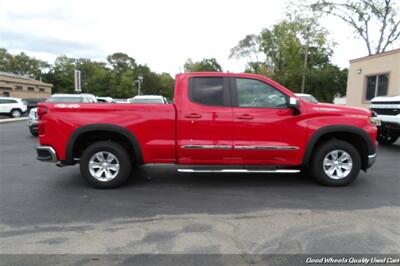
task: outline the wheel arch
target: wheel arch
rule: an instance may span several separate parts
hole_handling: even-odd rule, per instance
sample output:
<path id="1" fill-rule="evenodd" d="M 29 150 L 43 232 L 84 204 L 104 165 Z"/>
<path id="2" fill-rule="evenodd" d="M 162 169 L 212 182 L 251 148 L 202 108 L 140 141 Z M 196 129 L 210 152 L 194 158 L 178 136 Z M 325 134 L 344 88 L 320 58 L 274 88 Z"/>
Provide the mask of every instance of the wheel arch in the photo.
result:
<path id="1" fill-rule="evenodd" d="M 130 153 L 135 157 L 135 162 L 139 164 L 143 164 L 143 157 L 141 148 L 139 143 L 137 139 L 133 133 L 127 129 L 123 127 L 115 125 L 109 124 L 92 124 L 83 126 L 74 130 L 68 140 L 66 148 L 66 154 L 65 163 L 70 165 L 74 164 L 74 156 L 77 150 L 77 145 L 86 138 L 89 138 L 91 142 L 99 141 L 104 140 L 116 140 L 117 137 L 121 141 L 127 144 L 127 148 Z"/>
<path id="2" fill-rule="evenodd" d="M 308 165 L 311 159 L 316 147 L 322 142 L 333 139 L 338 139 L 350 142 L 358 151 L 360 154 L 362 162 L 362 169 L 365 170 L 368 168 L 368 156 L 375 154 L 376 150 L 373 142 L 367 132 L 360 128 L 354 126 L 344 125 L 336 125 L 334 126 L 329 126 L 323 127 L 315 131 L 309 140 L 306 149 L 303 159 L 303 165 Z"/>

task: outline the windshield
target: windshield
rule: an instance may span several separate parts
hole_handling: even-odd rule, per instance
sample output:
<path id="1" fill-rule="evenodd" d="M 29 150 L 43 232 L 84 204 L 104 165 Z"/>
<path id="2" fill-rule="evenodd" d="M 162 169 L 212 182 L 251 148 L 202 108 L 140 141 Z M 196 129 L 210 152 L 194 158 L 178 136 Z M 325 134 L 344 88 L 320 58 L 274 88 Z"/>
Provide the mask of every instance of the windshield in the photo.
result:
<path id="1" fill-rule="evenodd" d="M 160 99 L 131 99 L 130 102 L 133 103 L 162 103 L 162 100 Z"/>
<path id="2" fill-rule="evenodd" d="M 82 98 L 80 97 L 72 97 L 64 96 L 66 97 L 60 96 L 56 96 L 54 97 L 49 98 L 45 101 L 48 102 L 82 102 Z"/>

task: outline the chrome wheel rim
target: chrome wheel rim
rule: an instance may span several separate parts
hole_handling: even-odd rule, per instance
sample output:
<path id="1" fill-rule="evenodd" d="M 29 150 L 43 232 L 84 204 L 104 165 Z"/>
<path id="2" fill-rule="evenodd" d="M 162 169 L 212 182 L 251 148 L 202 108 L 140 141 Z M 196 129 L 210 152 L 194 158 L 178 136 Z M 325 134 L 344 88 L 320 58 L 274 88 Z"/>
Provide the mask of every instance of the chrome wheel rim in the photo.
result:
<path id="1" fill-rule="evenodd" d="M 13 116 L 11 117 L 17 118 L 21 116 L 21 113 L 18 111 L 14 110 L 11 115 Z"/>
<path id="2" fill-rule="evenodd" d="M 326 175 L 333 179 L 342 179 L 348 176 L 350 173 L 352 169 L 353 163 L 350 154 L 345 151 L 341 150 L 335 150 L 330 152 L 325 156 L 325 157 L 323 161 L 323 168 Z"/>
<path id="3" fill-rule="evenodd" d="M 111 180 L 115 178 L 118 174 L 120 169 L 119 160 L 115 155 L 110 152 L 106 151 L 101 151 L 96 153 L 90 158 L 89 163 L 89 169 L 90 173 L 95 179 L 99 181 L 106 182 Z"/>

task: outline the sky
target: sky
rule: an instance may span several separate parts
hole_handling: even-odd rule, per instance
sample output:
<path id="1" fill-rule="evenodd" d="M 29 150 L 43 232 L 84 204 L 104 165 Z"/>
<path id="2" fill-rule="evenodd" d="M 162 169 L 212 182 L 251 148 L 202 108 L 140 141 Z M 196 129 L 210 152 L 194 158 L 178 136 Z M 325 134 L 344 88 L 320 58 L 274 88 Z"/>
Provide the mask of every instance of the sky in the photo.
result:
<path id="1" fill-rule="evenodd" d="M 128 54 L 141 64 L 147 64 L 152 70 L 160 73 L 167 72 L 173 75 L 182 71 L 186 59 L 200 60 L 204 58 L 216 58 L 225 71 L 240 72 L 244 71 L 246 60 L 229 59 L 230 49 L 248 34 L 257 34 L 264 28 L 270 27 L 284 18 L 288 9 L 286 1 L 256 0 L 239 1 L 231 0 L 185 0 L 130 0 L 95 1 L 57 0 L 0 0 L 0 48 L 5 48 L 13 54 L 23 51 L 29 55 L 53 63 L 57 55 L 65 55 L 77 58 L 87 58 L 104 61 L 107 55 L 117 52 L 123 52 Z M 329 38 L 337 43 L 334 51 L 333 62 L 341 67 L 348 67 L 350 59 L 368 55 L 363 41 L 355 39 L 352 31 L 348 26 L 334 18 L 324 17 L 321 22 L 330 32 Z"/>

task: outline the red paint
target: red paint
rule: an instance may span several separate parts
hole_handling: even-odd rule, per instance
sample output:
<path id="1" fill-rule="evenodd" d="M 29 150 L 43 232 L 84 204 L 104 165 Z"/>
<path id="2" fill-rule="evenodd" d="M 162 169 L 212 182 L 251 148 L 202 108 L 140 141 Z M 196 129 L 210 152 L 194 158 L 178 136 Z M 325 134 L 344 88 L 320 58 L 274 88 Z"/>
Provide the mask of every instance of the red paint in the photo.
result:
<path id="1" fill-rule="evenodd" d="M 56 151 L 59 160 L 65 160 L 66 146 L 71 135 L 77 128 L 92 124 L 112 124 L 127 128 L 137 139 L 142 149 L 144 162 L 149 163 L 209 164 L 242 164 L 287 165 L 300 165 L 308 142 L 315 131 L 323 127 L 333 125 L 347 125 L 359 127 L 366 131 L 372 139 L 376 140 L 376 127 L 369 123 L 370 112 L 363 109 L 326 104 L 312 104 L 299 99 L 301 113 L 293 116 L 293 110 L 289 109 L 223 107 L 207 106 L 191 102 L 188 98 L 188 81 L 190 77 L 199 76 L 216 76 L 252 78 L 270 84 L 288 96 L 297 98 L 292 92 L 268 78 L 259 75 L 222 73 L 201 73 L 177 74 L 176 80 L 174 104 L 107 104 L 79 103 L 79 108 L 58 108 L 56 103 L 40 103 L 38 112 L 40 117 L 39 128 L 39 141 L 41 145 L 51 145 Z M 296 146 L 297 150 L 235 150 L 235 146 Z M 227 146 L 232 148 L 207 150 L 195 149 L 182 149 L 183 145 L 210 145 Z"/>

